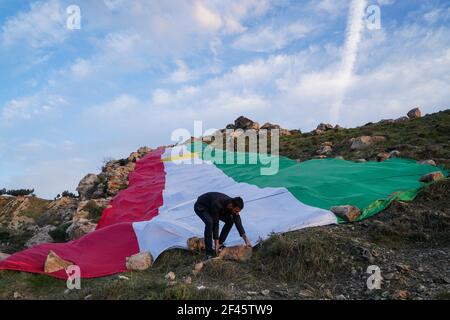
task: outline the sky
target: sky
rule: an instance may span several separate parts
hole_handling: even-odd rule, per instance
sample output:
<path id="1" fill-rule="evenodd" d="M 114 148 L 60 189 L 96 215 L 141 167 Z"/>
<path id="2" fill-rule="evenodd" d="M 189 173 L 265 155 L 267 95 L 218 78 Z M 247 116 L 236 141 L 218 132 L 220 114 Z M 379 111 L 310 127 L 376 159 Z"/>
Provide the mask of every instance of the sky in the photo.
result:
<path id="1" fill-rule="evenodd" d="M 175 129 L 185 128 L 193 133 L 195 119 L 203 121 L 203 129 L 222 128 L 242 114 L 261 123 L 268 121 L 289 129 L 313 130 L 321 121 L 351 128 L 372 121 L 403 116 L 413 107 L 419 106 L 424 114 L 448 109 L 450 97 L 450 2 L 443 0 L 207 0 L 133 0 L 49 0 L 45 1 L 0 0 L 0 188 L 33 188 L 38 196 L 50 199 L 65 190 L 74 191 L 80 179 L 88 173 L 98 173 L 104 159 L 125 157 L 141 146 L 155 147 L 172 143 L 171 134 Z M 80 19 L 76 20 L 76 12 L 67 8 L 74 5 L 80 10 Z"/>

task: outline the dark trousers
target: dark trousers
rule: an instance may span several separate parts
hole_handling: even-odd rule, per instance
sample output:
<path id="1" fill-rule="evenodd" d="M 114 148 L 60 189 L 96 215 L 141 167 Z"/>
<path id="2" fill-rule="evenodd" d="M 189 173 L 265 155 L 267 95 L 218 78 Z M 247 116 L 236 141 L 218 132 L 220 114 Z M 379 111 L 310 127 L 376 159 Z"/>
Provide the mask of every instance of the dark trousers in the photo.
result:
<path id="1" fill-rule="evenodd" d="M 202 205 L 196 203 L 194 206 L 194 210 L 196 213 L 205 224 L 204 234 L 205 248 L 207 254 L 214 255 L 212 240 L 213 236 L 213 219 L 207 209 Z M 231 216 L 225 219 L 221 219 L 225 224 L 220 233 L 219 240 L 219 244 L 223 244 L 225 241 L 234 223 L 233 218 L 232 220 Z"/>

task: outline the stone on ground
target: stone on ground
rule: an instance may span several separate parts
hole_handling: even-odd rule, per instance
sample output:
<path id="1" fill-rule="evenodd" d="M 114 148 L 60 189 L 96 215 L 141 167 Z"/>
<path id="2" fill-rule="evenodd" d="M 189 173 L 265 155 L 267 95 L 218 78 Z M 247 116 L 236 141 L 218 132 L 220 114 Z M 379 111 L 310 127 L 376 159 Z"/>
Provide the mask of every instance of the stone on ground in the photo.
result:
<path id="1" fill-rule="evenodd" d="M 437 171 L 435 172 L 429 173 L 422 176 L 420 179 L 421 182 L 425 182 L 425 183 L 437 181 L 441 180 L 445 178 L 441 171 Z"/>
<path id="2" fill-rule="evenodd" d="M 60 257 L 53 251 L 49 251 L 48 255 L 46 259 L 44 269 L 45 273 L 51 273 L 66 269 L 70 266 L 75 264 L 71 262 L 65 260 Z"/>
<path id="3" fill-rule="evenodd" d="M 252 248 L 247 246 L 242 246 L 238 245 L 238 246 L 227 247 L 223 249 L 222 250 L 219 255 L 219 258 L 225 260 L 231 260 L 241 262 L 245 262 L 249 260 L 251 258 L 252 254 Z"/>
<path id="4" fill-rule="evenodd" d="M 419 108 L 415 108 L 411 110 L 407 113 L 407 115 L 410 119 L 419 118 L 421 117 L 421 112 Z"/>
<path id="5" fill-rule="evenodd" d="M 355 221 L 360 215 L 361 213 L 360 209 L 354 206 L 348 205 L 343 205 L 339 206 L 334 206 L 330 209 L 335 215 L 344 219 L 349 222 Z"/>
<path id="6" fill-rule="evenodd" d="M 205 245 L 204 240 L 203 238 L 193 237 L 192 237 L 187 240 L 187 244 L 188 250 L 193 251 L 200 251 L 205 249 Z"/>
<path id="7" fill-rule="evenodd" d="M 128 270 L 141 271 L 145 270 L 152 266 L 153 260 L 151 256 L 148 252 L 142 252 L 137 254 L 136 254 L 126 258 L 126 266 Z"/>

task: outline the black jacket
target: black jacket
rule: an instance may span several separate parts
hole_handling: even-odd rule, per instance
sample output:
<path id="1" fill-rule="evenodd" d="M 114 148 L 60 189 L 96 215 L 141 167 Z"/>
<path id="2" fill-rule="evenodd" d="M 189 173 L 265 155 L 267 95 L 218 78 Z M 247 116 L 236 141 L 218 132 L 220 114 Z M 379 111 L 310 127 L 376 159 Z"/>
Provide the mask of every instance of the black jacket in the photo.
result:
<path id="1" fill-rule="evenodd" d="M 239 215 L 233 214 L 231 209 L 227 208 L 228 203 L 232 200 L 232 198 L 223 193 L 217 192 L 208 192 L 198 197 L 196 204 L 203 206 L 211 216 L 213 220 L 213 239 L 219 239 L 219 220 L 226 221 L 232 219 L 241 237 L 245 235 L 245 231 L 243 227 L 241 219 Z"/>

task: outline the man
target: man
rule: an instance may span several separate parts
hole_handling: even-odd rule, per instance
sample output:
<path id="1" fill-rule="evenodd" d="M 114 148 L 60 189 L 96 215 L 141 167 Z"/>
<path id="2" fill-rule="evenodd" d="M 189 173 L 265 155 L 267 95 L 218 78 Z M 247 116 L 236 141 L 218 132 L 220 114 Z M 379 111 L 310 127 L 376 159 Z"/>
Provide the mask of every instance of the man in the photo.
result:
<path id="1" fill-rule="evenodd" d="M 223 245 L 233 225 L 236 225 L 237 230 L 247 246 L 251 246 L 251 242 L 246 235 L 239 215 L 244 206 L 244 203 L 241 197 L 232 198 L 223 193 L 215 192 L 208 192 L 198 197 L 193 209 L 196 213 L 205 224 L 204 236 L 205 246 L 207 258 L 218 255 L 219 249 L 225 245 Z M 225 222 L 219 237 L 219 220 Z M 212 239 L 214 239 L 214 251 L 212 247 Z"/>

